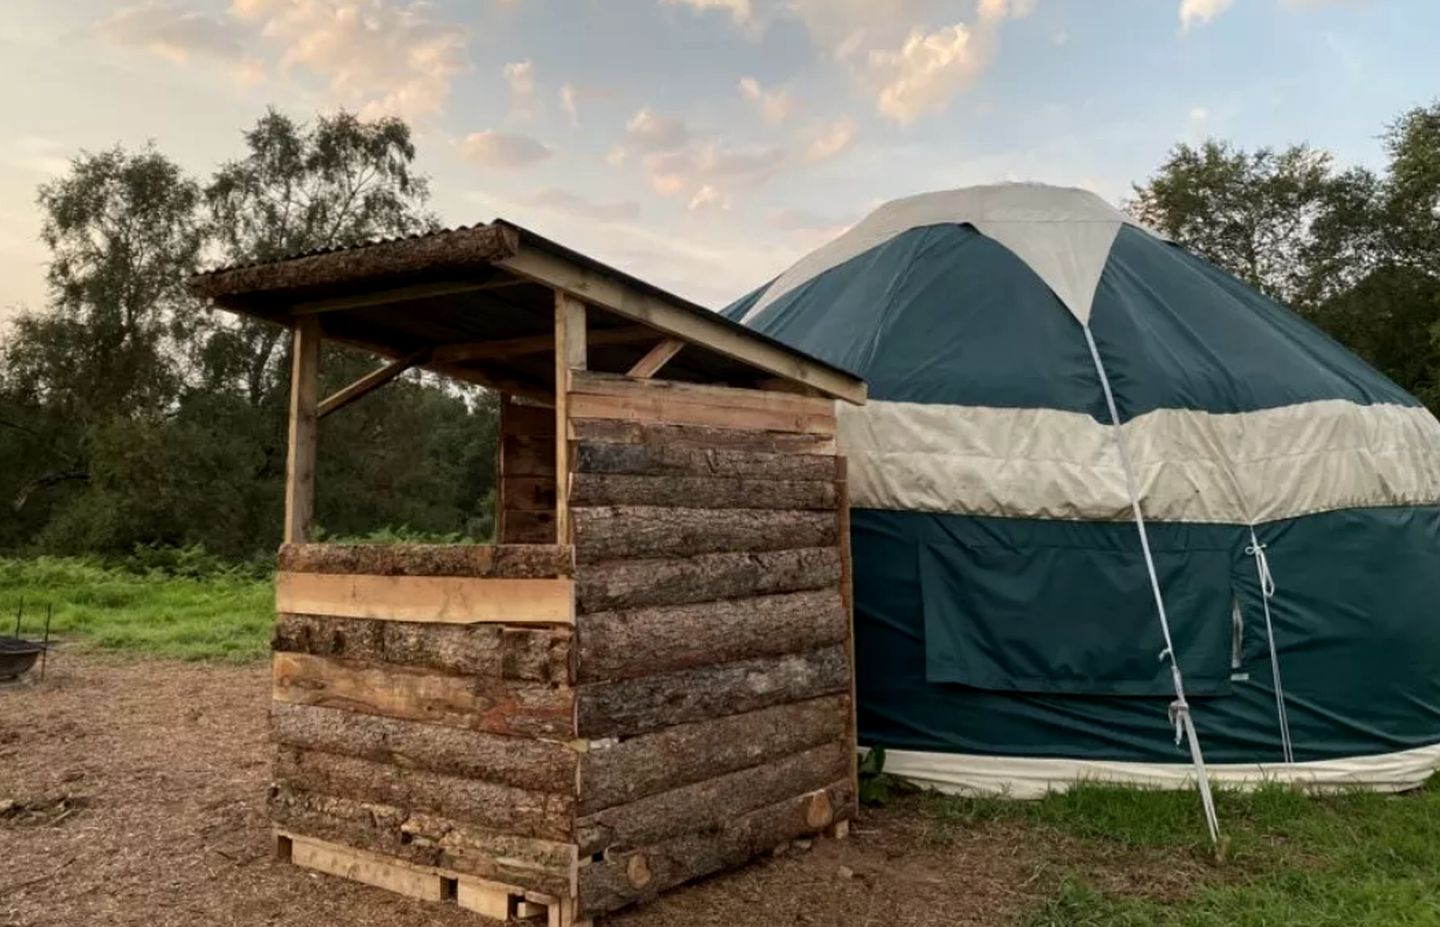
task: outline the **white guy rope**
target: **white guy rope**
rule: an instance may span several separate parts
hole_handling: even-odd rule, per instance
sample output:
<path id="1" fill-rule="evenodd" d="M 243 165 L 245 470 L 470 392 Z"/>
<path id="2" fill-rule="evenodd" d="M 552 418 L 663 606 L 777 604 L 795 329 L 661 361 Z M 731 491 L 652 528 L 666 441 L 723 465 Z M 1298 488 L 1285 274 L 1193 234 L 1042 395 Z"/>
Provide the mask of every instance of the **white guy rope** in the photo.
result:
<path id="1" fill-rule="evenodd" d="M 1276 586 L 1265 551 L 1266 545 L 1259 543 L 1253 525 L 1250 529 L 1251 544 L 1244 551 L 1255 558 L 1258 581 L 1262 595 L 1262 601 L 1275 696 L 1277 715 L 1280 731 L 1283 757 L 1286 764 L 1294 764 L 1294 755 L 1277 652 L 1269 602 L 1276 592 Z"/>
<path id="2" fill-rule="evenodd" d="M 1187 740 L 1195 771 L 1210 838 L 1214 845 L 1219 846 L 1219 824 L 1201 749 L 1185 695 L 1182 675 L 1177 661 L 1163 597 L 1149 542 L 1137 485 L 1122 432 L 1121 423 L 1111 386 L 1090 326 L 1082 326 L 1090 353 L 1103 390 L 1112 424 L 1118 453 L 1124 475 L 1165 645 L 1160 660 L 1168 659 L 1176 697 L 1169 707 L 1170 719 L 1176 730 L 1176 745 Z"/>

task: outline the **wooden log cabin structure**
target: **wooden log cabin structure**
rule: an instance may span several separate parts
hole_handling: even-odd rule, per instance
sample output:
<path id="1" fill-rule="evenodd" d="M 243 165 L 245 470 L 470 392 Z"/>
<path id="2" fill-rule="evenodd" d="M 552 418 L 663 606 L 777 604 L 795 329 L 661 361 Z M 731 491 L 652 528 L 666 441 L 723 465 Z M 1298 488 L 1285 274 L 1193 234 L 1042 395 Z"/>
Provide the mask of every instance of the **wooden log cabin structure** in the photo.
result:
<path id="1" fill-rule="evenodd" d="M 221 308 L 287 326 L 294 332 L 284 535 L 276 579 L 272 729 L 276 750 L 271 806 L 279 854 L 293 863 L 432 901 L 458 904 L 498 919 L 536 917 L 570 927 L 813 833 L 843 833 L 857 800 L 845 467 L 835 445 L 835 401 L 864 402 L 862 381 L 510 223 L 494 223 L 199 274 L 190 289 Z M 318 421 L 416 366 L 501 393 L 497 534 L 493 546 L 312 544 Z M 322 337 L 389 358 L 372 373 L 322 400 L 317 386 Z"/>

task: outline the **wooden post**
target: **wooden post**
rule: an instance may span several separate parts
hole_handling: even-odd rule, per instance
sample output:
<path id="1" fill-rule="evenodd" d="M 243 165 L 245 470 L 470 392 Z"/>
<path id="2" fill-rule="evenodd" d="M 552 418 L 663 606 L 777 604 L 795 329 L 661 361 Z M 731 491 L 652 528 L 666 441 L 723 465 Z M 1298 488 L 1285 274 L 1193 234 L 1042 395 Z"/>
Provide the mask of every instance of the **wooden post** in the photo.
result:
<path id="1" fill-rule="evenodd" d="M 573 543 L 571 536 L 569 506 L 570 473 L 569 458 L 569 407 L 568 396 L 571 386 L 571 372 L 585 370 L 587 365 L 586 317 L 584 304 L 558 289 L 555 293 L 555 390 L 556 448 L 556 544 L 567 545 Z"/>
<path id="2" fill-rule="evenodd" d="M 851 813 L 858 813 L 859 804 L 858 751 L 858 714 L 856 672 L 856 658 L 853 583 L 853 570 L 850 522 L 851 516 L 848 486 L 848 459 L 837 455 L 837 509 L 841 572 L 840 585 L 848 625 L 845 646 L 848 661 L 850 706 L 849 729 L 850 775 L 855 805 Z M 848 824 L 845 828 L 835 827 L 831 829 L 832 836 L 843 837 L 848 831 Z"/>
<path id="3" fill-rule="evenodd" d="M 320 336 L 320 322 L 314 315 L 296 319 L 293 328 L 291 386 L 288 429 L 288 450 L 286 476 L 284 539 L 286 543 L 303 543 L 309 539 L 314 515 L 314 501 Z"/>

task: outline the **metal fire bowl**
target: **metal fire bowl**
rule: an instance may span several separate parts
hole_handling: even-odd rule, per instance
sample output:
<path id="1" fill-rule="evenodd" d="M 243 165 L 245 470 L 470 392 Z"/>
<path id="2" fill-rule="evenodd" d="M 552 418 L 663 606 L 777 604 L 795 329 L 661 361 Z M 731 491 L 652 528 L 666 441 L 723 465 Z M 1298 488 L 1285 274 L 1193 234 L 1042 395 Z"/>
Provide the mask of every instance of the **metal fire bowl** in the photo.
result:
<path id="1" fill-rule="evenodd" d="M 21 676 L 32 668 L 40 654 L 46 649 L 43 644 L 8 636 L 0 636 L 0 679 L 11 678 Z"/>

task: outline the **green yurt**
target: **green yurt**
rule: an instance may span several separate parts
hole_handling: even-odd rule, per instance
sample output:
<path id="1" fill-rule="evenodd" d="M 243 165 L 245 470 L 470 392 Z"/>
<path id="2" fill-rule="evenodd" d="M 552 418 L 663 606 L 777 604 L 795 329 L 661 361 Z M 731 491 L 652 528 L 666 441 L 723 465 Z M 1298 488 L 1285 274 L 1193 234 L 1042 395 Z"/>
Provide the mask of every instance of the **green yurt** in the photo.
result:
<path id="1" fill-rule="evenodd" d="M 870 404 L 839 408 L 842 450 L 849 457 L 861 744 L 887 748 L 887 770 L 947 790 L 1034 796 L 1085 778 L 1181 786 L 1206 767 L 1211 780 L 1283 779 L 1394 790 L 1417 785 L 1440 764 L 1440 423 L 1413 398 L 1297 315 L 1082 190 L 1009 183 L 926 194 L 888 203 L 724 312 L 733 319 L 868 378 Z"/>

